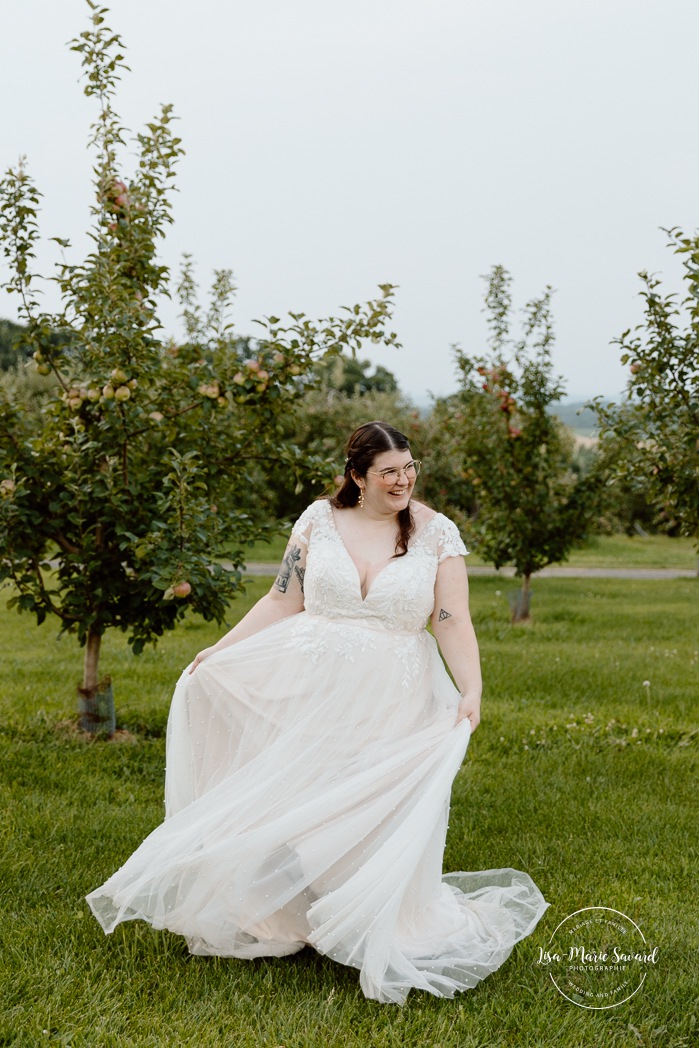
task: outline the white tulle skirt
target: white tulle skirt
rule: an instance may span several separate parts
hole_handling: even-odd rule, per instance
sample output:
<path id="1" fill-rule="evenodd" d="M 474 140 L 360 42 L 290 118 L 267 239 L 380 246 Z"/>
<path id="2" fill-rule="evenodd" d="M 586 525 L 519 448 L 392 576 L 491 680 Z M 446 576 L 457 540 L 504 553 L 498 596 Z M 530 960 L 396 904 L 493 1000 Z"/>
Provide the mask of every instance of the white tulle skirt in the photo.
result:
<path id="1" fill-rule="evenodd" d="M 464 757 L 471 732 L 467 720 L 455 726 L 457 695 L 428 633 L 400 633 L 347 622 L 338 623 L 302 612 L 210 657 L 191 676 L 185 670 L 176 688 L 167 728 L 166 818 L 112 877 L 86 898 L 106 933 L 125 920 L 140 919 L 186 937 L 191 953 L 246 958 L 291 954 L 307 945 L 359 971 L 364 995 L 380 1001 L 402 1003 L 412 987 L 447 997 L 472 986 L 502 965 L 516 943 L 531 932 L 548 905 L 528 874 L 511 869 L 441 874 L 451 785 Z"/>

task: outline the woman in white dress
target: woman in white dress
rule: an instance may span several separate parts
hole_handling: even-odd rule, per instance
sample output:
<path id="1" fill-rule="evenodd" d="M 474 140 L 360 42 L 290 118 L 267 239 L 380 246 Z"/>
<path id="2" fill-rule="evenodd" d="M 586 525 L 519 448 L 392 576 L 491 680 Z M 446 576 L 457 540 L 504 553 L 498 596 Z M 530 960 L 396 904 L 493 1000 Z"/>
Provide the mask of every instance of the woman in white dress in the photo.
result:
<path id="1" fill-rule="evenodd" d="M 477 643 L 469 615 L 465 547 L 453 522 L 411 498 L 420 466 L 412 457 L 407 438 L 382 421 L 360 426 L 348 443 L 344 483 L 334 498 L 315 501 L 296 522 L 275 585 L 226 636 L 197 655 L 177 684 L 167 725 L 166 817 L 119 870 L 87 899 L 106 933 L 123 920 L 140 918 L 186 937 L 191 953 L 245 958 L 291 954 L 307 945 L 358 970 L 364 995 L 380 1001 L 402 1003 L 413 986 L 447 998 L 474 985 L 504 963 L 515 943 L 530 933 L 548 905 L 528 875 L 511 868 L 441 875 L 451 786 L 480 718 L 481 683 Z M 436 640 L 456 684 L 445 671 Z"/>

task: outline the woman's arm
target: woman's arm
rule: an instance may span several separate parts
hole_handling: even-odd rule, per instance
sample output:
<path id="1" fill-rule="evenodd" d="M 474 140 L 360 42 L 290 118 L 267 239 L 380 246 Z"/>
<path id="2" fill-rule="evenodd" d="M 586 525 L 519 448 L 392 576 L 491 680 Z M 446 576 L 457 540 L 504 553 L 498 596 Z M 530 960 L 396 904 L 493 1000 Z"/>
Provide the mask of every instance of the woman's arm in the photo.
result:
<path id="1" fill-rule="evenodd" d="M 288 545 L 276 579 L 270 591 L 261 598 L 235 626 L 215 644 L 203 650 L 196 655 L 189 672 L 193 673 L 199 664 L 214 653 L 251 636 L 263 629 L 281 620 L 304 610 L 303 580 L 305 572 L 307 548 L 304 542 L 292 535 Z"/>
<path id="2" fill-rule="evenodd" d="M 472 731 L 476 728 L 480 720 L 480 708 L 482 684 L 478 646 L 469 611 L 469 596 L 467 571 L 462 557 L 448 557 L 439 564 L 435 586 L 435 604 L 431 619 L 432 629 L 446 663 L 462 696 L 458 710 L 457 723 L 466 718 L 470 720 Z"/>

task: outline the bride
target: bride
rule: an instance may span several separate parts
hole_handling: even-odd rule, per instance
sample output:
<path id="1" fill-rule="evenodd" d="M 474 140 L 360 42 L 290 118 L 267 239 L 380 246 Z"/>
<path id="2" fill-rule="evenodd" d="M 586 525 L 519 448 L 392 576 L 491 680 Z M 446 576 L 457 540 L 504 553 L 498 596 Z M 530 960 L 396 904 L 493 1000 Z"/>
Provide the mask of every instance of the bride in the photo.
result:
<path id="1" fill-rule="evenodd" d="M 472 986 L 502 965 L 516 943 L 532 931 L 548 905 L 529 875 L 509 868 L 441 875 L 451 786 L 480 718 L 481 683 L 477 643 L 469 615 L 465 549 L 454 523 L 411 498 L 421 464 L 412 458 L 407 438 L 385 422 L 369 422 L 355 431 L 348 442 L 344 482 L 334 498 L 315 501 L 296 522 L 274 586 L 227 635 L 197 655 L 178 681 L 168 721 L 165 795 L 166 817 L 116 873 L 86 898 L 106 933 L 123 920 L 138 919 L 185 936 L 192 954 L 246 958 L 292 954 L 307 945 L 359 971 L 363 994 L 378 1001 L 402 1003 L 413 986 L 447 998 Z M 455 687 L 440 658 L 437 643 L 453 677 Z"/>

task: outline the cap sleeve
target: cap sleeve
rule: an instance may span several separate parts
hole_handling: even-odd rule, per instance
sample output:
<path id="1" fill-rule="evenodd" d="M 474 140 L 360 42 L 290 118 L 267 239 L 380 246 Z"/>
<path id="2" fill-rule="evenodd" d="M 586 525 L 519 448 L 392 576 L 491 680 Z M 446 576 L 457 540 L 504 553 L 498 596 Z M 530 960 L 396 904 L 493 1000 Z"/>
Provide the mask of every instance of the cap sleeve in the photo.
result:
<path id="1" fill-rule="evenodd" d="M 291 531 L 291 537 L 294 537 L 308 548 L 311 533 L 314 525 L 318 522 L 320 513 L 324 510 L 322 502 L 315 502 L 306 508 L 294 524 Z"/>
<path id="2" fill-rule="evenodd" d="M 440 514 L 440 524 L 438 536 L 438 544 L 437 551 L 439 564 L 448 557 L 463 556 L 468 554 L 468 550 L 463 541 L 455 523 L 448 518 Z"/>

